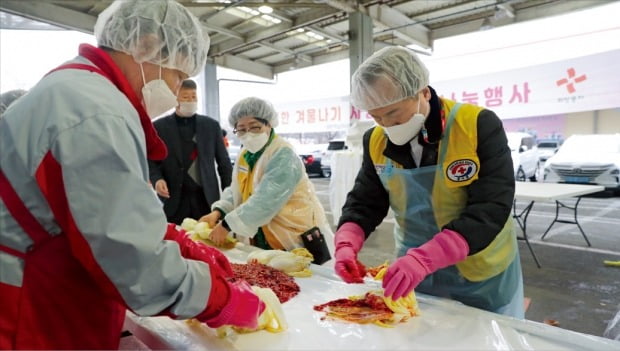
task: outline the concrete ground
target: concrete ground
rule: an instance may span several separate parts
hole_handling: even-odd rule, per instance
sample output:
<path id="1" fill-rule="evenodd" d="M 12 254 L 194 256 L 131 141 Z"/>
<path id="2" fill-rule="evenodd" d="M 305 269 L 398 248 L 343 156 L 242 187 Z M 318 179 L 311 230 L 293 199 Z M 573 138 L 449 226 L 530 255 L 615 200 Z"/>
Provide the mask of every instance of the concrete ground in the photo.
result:
<path id="1" fill-rule="evenodd" d="M 544 241 L 539 240 L 542 234 L 552 221 L 555 214 L 555 204 L 535 203 L 528 221 L 528 232 L 531 245 L 542 267 L 538 268 L 524 241 L 519 241 L 520 254 L 523 270 L 525 295 L 530 301 L 526 314 L 526 318 L 537 322 L 556 321 L 559 327 L 591 335 L 602 336 L 608 323 L 620 309 L 620 267 L 610 267 L 603 264 L 604 260 L 620 261 L 620 197 L 604 194 L 583 198 L 579 206 L 579 220 L 593 247 L 587 247 L 585 241 L 575 225 L 558 223 L 554 225 Z M 360 260 L 367 265 L 378 265 L 387 260 L 394 261 L 393 251 L 394 245 L 392 234 L 393 220 L 390 214 L 366 242 L 359 256 Z M 333 225 L 328 192 L 329 178 L 311 178 L 330 221 Z M 523 208 L 527 203 L 517 202 L 517 209 Z M 518 229 L 517 234 L 522 235 Z"/>

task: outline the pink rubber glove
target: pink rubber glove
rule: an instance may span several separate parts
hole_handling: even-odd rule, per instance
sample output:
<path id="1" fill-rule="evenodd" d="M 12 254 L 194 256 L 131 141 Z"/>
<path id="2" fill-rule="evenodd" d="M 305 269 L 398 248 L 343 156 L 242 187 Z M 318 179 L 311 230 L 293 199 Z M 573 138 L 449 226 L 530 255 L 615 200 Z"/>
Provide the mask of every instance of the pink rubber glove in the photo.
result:
<path id="1" fill-rule="evenodd" d="M 249 284 L 245 281 L 241 280 L 234 283 L 230 283 L 230 297 L 228 302 L 219 314 L 212 318 L 204 320 L 199 317 L 196 318 L 205 323 L 212 328 L 217 328 L 226 325 L 230 325 L 243 328 L 254 329 L 258 328 L 258 319 L 266 307 L 264 303 L 252 290 Z"/>
<path id="2" fill-rule="evenodd" d="M 363 283 L 363 278 L 366 274 L 366 270 L 364 266 L 357 258 L 357 254 L 361 249 L 365 239 L 365 235 L 363 229 L 357 224 L 353 222 L 349 222 L 342 224 L 335 235 L 335 271 L 346 283 Z"/>
<path id="3" fill-rule="evenodd" d="M 390 297 L 394 300 L 407 295 L 428 275 L 442 268 L 444 268 L 464 260 L 469 252 L 469 247 L 465 239 L 458 233 L 448 229 L 444 229 L 423 245 L 417 248 L 413 248 L 408 250 L 406 255 L 397 259 L 388 269 L 383 279 L 383 285 L 385 297 Z"/>
<path id="4" fill-rule="evenodd" d="M 209 246 L 203 243 L 192 240 L 186 233 L 184 230 L 177 230 L 175 224 L 168 224 L 167 230 L 164 239 L 167 240 L 175 241 L 179 244 L 181 255 L 185 258 L 206 262 L 208 264 L 215 264 L 224 271 L 226 277 L 233 277 L 233 272 L 230 263 L 226 256 L 217 249 Z"/>

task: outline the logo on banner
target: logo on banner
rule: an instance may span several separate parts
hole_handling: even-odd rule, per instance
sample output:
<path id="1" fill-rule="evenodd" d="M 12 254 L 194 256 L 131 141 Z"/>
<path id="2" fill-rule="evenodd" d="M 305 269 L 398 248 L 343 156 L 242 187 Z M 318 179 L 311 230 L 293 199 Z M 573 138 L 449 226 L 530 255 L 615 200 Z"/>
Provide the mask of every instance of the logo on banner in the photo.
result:
<path id="1" fill-rule="evenodd" d="M 580 83 L 586 80 L 587 80 L 587 75 L 583 74 L 578 77 L 576 77 L 576 73 L 575 69 L 572 67 L 568 69 L 567 68 L 568 77 L 556 81 L 556 85 L 559 87 L 566 85 L 566 88 L 569 94 L 573 94 L 576 90 L 575 88 L 575 84 Z"/>
<path id="2" fill-rule="evenodd" d="M 447 168 L 446 174 L 449 179 L 456 182 L 461 182 L 466 181 L 472 178 L 476 174 L 477 170 L 477 164 L 473 160 L 467 159 L 460 159 L 462 160 L 457 160 L 451 163 Z"/>

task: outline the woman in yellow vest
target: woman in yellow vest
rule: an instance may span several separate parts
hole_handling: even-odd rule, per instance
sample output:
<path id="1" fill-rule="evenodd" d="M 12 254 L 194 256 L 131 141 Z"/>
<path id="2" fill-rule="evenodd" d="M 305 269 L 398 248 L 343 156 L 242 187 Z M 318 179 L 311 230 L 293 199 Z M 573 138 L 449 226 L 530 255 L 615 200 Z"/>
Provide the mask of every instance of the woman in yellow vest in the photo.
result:
<path id="1" fill-rule="evenodd" d="M 209 237 L 217 244 L 223 243 L 229 232 L 250 239 L 253 245 L 266 249 L 290 250 L 305 246 L 300 235 L 317 226 L 325 237 L 323 240 L 332 246 L 334 237 L 312 184 L 309 180 L 302 162 L 291 144 L 276 134 L 274 129 L 278 122 L 278 116 L 273 106 L 267 101 L 252 96 L 238 102 L 232 107 L 229 117 L 229 123 L 240 140 L 243 146 L 234 167 L 231 185 L 223 191 L 222 198 L 211 206 L 213 211 L 199 220 L 208 222 L 213 229 Z M 321 261 L 332 257 L 323 251 Z M 316 263 L 318 253 L 308 248 L 314 254 Z"/>
<path id="2" fill-rule="evenodd" d="M 348 194 L 336 235 L 335 270 L 342 279 L 350 283 L 363 281 L 364 267 L 356 258 L 365 240 L 383 220 L 390 208 L 394 211 L 396 222 L 394 232 L 397 258 L 389 267 L 383 279 L 384 294 L 396 299 L 414 290 L 460 301 L 471 306 L 524 319 L 522 274 L 512 219 L 510 215 L 515 187 L 511 155 L 501 121 L 493 112 L 474 105 L 458 103 L 439 97 L 428 84 L 428 71 L 415 53 L 404 47 L 387 47 L 377 52 L 365 61 L 352 76 L 351 103 L 358 108 L 368 111 L 379 125 L 365 132 L 363 162 L 353 188 Z"/>

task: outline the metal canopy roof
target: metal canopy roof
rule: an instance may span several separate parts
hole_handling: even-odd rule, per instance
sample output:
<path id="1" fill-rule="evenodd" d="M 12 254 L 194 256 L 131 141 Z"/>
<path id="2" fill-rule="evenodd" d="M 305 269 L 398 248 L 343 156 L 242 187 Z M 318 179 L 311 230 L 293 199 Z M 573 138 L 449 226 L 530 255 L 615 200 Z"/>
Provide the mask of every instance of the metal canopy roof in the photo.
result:
<path id="1" fill-rule="evenodd" d="M 295 69 L 348 58 L 348 14 L 357 11 L 365 13 L 373 19 L 375 48 L 387 45 L 414 45 L 420 52 L 432 54 L 433 40 L 499 26 L 571 12 L 608 3 L 613 0 L 369 0 L 352 1 L 340 0 L 178 0 L 200 18 L 208 29 L 211 38 L 210 61 L 218 65 L 271 79 L 278 73 Z M 108 6 L 113 0 L 1 0 L 0 5 L 0 22 L 2 29 L 29 27 L 9 13 L 70 29 L 91 33 L 99 13 Z"/>

